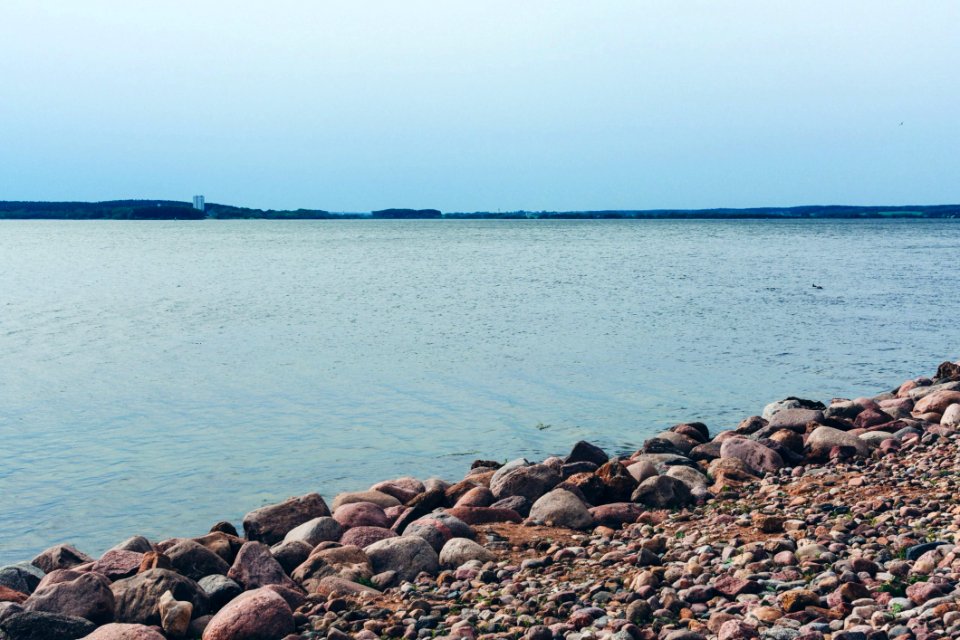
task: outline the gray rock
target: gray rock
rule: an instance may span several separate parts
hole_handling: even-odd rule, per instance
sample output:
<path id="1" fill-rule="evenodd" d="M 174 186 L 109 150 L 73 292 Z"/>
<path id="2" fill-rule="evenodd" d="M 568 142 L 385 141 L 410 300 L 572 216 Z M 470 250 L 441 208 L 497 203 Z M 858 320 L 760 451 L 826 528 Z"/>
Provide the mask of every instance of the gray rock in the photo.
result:
<path id="1" fill-rule="evenodd" d="M 508 497 L 521 496 L 533 502 L 548 491 L 561 482 L 562 478 L 558 472 L 551 467 L 541 464 L 532 465 L 498 470 L 491 479 L 490 488 L 497 501 Z"/>
<path id="2" fill-rule="evenodd" d="M 247 590 L 251 590 L 269 585 L 279 585 L 292 588 L 297 588 L 295 584 L 287 575 L 283 568 L 275 558 L 271 555 L 269 547 L 259 542 L 252 541 L 244 544 L 239 551 L 233 564 L 227 573 L 227 577 L 235 581 Z"/>
<path id="3" fill-rule="evenodd" d="M 110 582 L 104 575 L 90 572 L 81 574 L 75 578 L 45 585 L 41 584 L 23 605 L 26 611 L 41 611 L 84 618 L 96 624 L 102 624 L 112 621 L 114 617 L 115 603 Z"/>
<path id="4" fill-rule="evenodd" d="M 29 563 L 20 563 L 0 568 L 0 586 L 4 586 L 19 592 L 26 594 L 32 593 L 37 587 L 40 581 L 44 577 L 44 572 L 37 567 Z"/>
<path id="5" fill-rule="evenodd" d="M 664 475 L 649 478 L 640 484 L 631 496 L 631 500 L 654 508 L 672 508 L 684 506 L 692 502 L 692 495 L 686 484 L 675 478 Z"/>
<path id="6" fill-rule="evenodd" d="M 225 576 L 231 566 L 221 557 L 206 547 L 192 540 L 183 540 L 172 546 L 164 552 L 177 572 L 195 581 L 209 575 L 217 574 Z"/>
<path id="7" fill-rule="evenodd" d="M 439 557 L 435 550 L 424 540 L 417 536 L 403 536 L 395 538 L 389 538 L 373 544 L 364 549 L 371 563 L 375 574 L 387 571 L 395 571 L 401 580 L 412 581 L 422 570 L 433 575 L 439 570 Z"/>
<path id="8" fill-rule="evenodd" d="M 869 445 L 863 440 L 852 434 L 830 427 L 822 426 L 817 428 L 809 435 L 806 446 L 814 456 L 826 457 L 834 446 L 845 447 L 851 447 L 856 451 L 857 455 L 866 456 L 870 453 Z"/>
<path id="9" fill-rule="evenodd" d="M 247 514 L 243 520 L 243 528 L 248 539 L 273 544 L 282 540 L 290 530 L 308 521 L 319 517 L 330 516 L 330 511 L 320 494 L 312 493 L 306 495 L 289 499 L 281 503 L 262 507 Z"/>
<path id="10" fill-rule="evenodd" d="M 194 617 L 202 616 L 207 612 L 208 600 L 205 592 L 195 581 L 172 571 L 164 569 L 151 569 L 132 577 L 114 582 L 111 587 L 116 603 L 115 617 L 117 621 L 153 625 L 160 625 L 159 600 L 166 591 L 171 591 L 176 600 L 192 602 Z"/>
<path id="11" fill-rule="evenodd" d="M 199 585 L 207 595 L 209 603 L 209 611 L 212 613 L 218 611 L 230 601 L 242 593 L 243 589 L 239 584 L 223 575 L 211 575 L 203 578 L 199 581 Z"/>
<path id="12" fill-rule="evenodd" d="M 290 530 L 284 537 L 284 541 L 302 541 L 311 546 L 316 546 L 322 542 L 331 541 L 335 542 L 339 540 L 343 533 L 343 529 L 339 523 L 332 517 L 326 516 L 312 519 Z"/>
<path id="13" fill-rule="evenodd" d="M 96 625 L 84 618 L 40 611 L 25 611 L 11 615 L 0 622 L 0 636 L 7 640 L 74 640 L 85 637 L 95 630 Z"/>
<path id="14" fill-rule="evenodd" d="M 585 504 L 575 495 L 564 489 L 555 489 L 545 494 L 536 501 L 531 508 L 530 519 L 543 522 L 550 526 L 564 527 L 574 529 L 585 529 L 593 523 L 593 518 Z"/>
<path id="15" fill-rule="evenodd" d="M 451 538 L 444 546 L 439 555 L 439 561 L 442 566 L 452 568 L 456 568 L 467 562 L 474 560 L 485 562 L 491 561 L 495 559 L 495 555 L 490 551 L 481 545 L 467 538 Z"/>

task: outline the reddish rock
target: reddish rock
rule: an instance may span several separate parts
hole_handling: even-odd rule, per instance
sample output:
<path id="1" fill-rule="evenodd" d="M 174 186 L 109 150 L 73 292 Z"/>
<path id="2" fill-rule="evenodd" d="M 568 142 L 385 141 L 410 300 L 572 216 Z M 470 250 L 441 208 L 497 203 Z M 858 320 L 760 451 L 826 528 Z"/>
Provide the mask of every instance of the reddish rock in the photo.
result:
<path id="1" fill-rule="evenodd" d="M 139 552 L 122 550 L 109 550 L 98 560 L 93 565 L 91 570 L 104 575 L 112 581 L 129 577 L 136 574 L 144 558 L 144 554 Z"/>
<path id="2" fill-rule="evenodd" d="M 37 588 L 24 604 L 24 608 L 29 611 L 42 611 L 84 618 L 96 624 L 102 624 L 114 620 L 115 601 L 110 582 L 106 577 L 98 573 L 89 572 L 81 574 L 75 578 L 41 586 Z"/>
<path id="3" fill-rule="evenodd" d="M 888 423 L 894 420 L 894 417 L 879 409 L 868 408 L 859 413 L 854 420 L 854 425 L 856 428 L 867 429 L 874 426 Z"/>
<path id="4" fill-rule="evenodd" d="M 614 529 L 619 529 L 625 524 L 633 524 L 644 513 L 645 509 L 640 505 L 630 502 L 618 502 L 594 507 L 589 510 L 597 525 L 610 527 Z"/>
<path id="5" fill-rule="evenodd" d="M 368 502 L 356 502 L 342 505 L 334 512 L 333 517 L 343 528 L 348 529 L 360 526 L 389 528 L 390 523 L 383 510 L 379 505 Z"/>
<path id="6" fill-rule="evenodd" d="M 916 402 L 913 409 L 914 415 L 920 415 L 928 413 L 942 414 L 951 404 L 960 403 L 960 391 L 954 390 L 939 390 L 925 396 Z"/>
<path id="7" fill-rule="evenodd" d="M 282 567 L 272 555 L 269 548 L 263 543 L 253 541 L 245 544 L 241 548 L 233 564 L 227 573 L 227 577 L 235 581 L 247 590 L 255 589 L 272 584 L 296 588 L 295 583 L 287 576 Z"/>
<path id="8" fill-rule="evenodd" d="M 415 478 L 411 477 L 403 477 L 381 482 L 372 486 L 371 490 L 386 494 L 394 497 L 401 503 L 407 503 L 425 490 L 424 484 Z"/>
<path id="9" fill-rule="evenodd" d="M 491 505 L 494 500 L 493 494 L 487 487 L 475 486 L 460 497 L 455 504 L 456 507 L 486 507 Z"/>
<path id="10" fill-rule="evenodd" d="M 291 498 L 281 503 L 262 507 L 247 514 L 243 520 L 243 527 L 247 538 L 254 541 L 260 541 L 271 544 L 281 541 L 288 532 L 295 527 L 314 518 L 330 515 L 330 511 L 322 497 L 316 493 L 311 493 L 303 496 Z"/>
<path id="11" fill-rule="evenodd" d="M 444 491 L 445 502 L 439 506 L 444 506 L 456 504 L 463 496 L 480 486 L 476 482 L 466 479 L 452 485 Z"/>
<path id="12" fill-rule="evenodd" d="M 581 462 L 590 462 L 599 466 L 604 464 L 608 461 L 609 457 L 601 448 L 586 441 L 580 441 L 575 444 L 565 460 L 566 464 Z"/>
<path id="13" fill-rule="evenodd" d="M 293 613 L 286 601 L 278 594 L 268 589 L 261 588 L 246 592 L 229 603 L 212 618 L 203 633 L 202 640 L 270 640 L 279 639 L 296 631 Z"/>
<path id="14" fill-rule="evenodd" d="M 120 623 L 110 623 L 96 629 L 92 634 L 85 636 L 83 640 L 165 640 L 165 636 L 154 628 L 140 624 Z"/>
<path id="15" fill-rule="evenodd" d="M 569 477 L 557 486 L 557 488 L 563 488 L 582 495 L 584 500 L 592 505 L 601 504 L 606 501 L 605 496 L 607 488 L 601 479 L 593 472 L 575 473 Z"/>
<path id="16" fill-rule="evenodd" d="M 364 548 L 374 543 L 387 538 L 397 537 L 397 533 L 390 529 L 379 527 L 355 527 L 344 532 L 339 542 L 344 545 L 353 545 L 362 548 Z"/>
<path id="17" fill-rule="evenodd" d="M 171 570 L 173 567 L 169 557 L 162 553 L 157 551 L 150 551 L 143 554 L 143 558 L 139 567 L 137 573 L 141 573 L 155 569 L 160 569 Z"/>
<path id="18" fill-rule="evenodd" d="M 0 602 L 7 602 L 22 603 L 28 598 L 27 594 L 14 590 L 0 584 Z"/>
<path id="19" fill-rule="evenodd" d="M 617 460 L 606 462 L 597 470 L 596 475 L 602 482 L 605 488 L 603 503 L 625 502 L 630 500 L 639 483 L 625 466 Z"/>
<path id="20" fill-rule="evenodd" d="M 639 484 L 637 488 L 631 496 L 631 500 L 655 508 L 671 508 L 684 506 L 691 503 L 693 499 L 691 492 L 685 483 L 675 478 L 663 475 L 650 478 Z"/>
<path id="21" fill-rule="evenodd" d="M 931 599 L 946 595 L 950 590 L 949 586 L 931 582 L 917 582 L 906 587 L 906 595 L 914 604 L 919 605 L 923 604 Z"/>
<path id="22" fill-rule="evenodd" d="M 755 474 L 760 475 L 769 472 L 776 472 L 784 466 L 781 456 L 771 449 L 758 442 L 741 437 L 727 439 L 721 447 L 721 458 L 732 458 L 740 460 Z"/>
<path id="23" fill-rule="evenodd" d="M 32 560 L 32 564 L 46 573 L 59 569 L 69 569 L 85 563 L 93 562 L 94 559 L 79 551 L 69 545 L 61 544 L 47 549 Z"/>
<path id="24" fill-rule="evenodd" d="M 541 464 L 499 469 L 491 480 L 490 488 L 493 494 L 498 500 L 506 497 L 521 496 L 532 502 L 560 483 L 561 478 L 558 472 L 549 466 Z"/>
<path id="25" fill-rule="evenodd" d="M 198 580 L 206 576 L 215 574 L 224 575 L 229 571 L 230 565 L 221 557 L 206 547 L 192 540 L 183 540 L 166 550 L 165 554 L 169 559 L 174 569 L 179 573 L 193 580 Z"/>
<path id="26" fill-rule="evenodd" d="M 757 582 L 753 580 L 742 579 L 731 576 L 725 576 L 716 580 L 713 586 L 715 591 L 731 599 L 744 594 L 755 594 L 762 592 L 762 586 Z"/>
<path id="27" fill-rule="evenodd" d="M 502 509 L 491 507 L 454 507 L 445 511 L 456 517 L 469 525 L 475 525 L 506 522 L 511 522 L 518 523 L 522 522 L 521 516 L 515 511 L 511 509 Z"/>

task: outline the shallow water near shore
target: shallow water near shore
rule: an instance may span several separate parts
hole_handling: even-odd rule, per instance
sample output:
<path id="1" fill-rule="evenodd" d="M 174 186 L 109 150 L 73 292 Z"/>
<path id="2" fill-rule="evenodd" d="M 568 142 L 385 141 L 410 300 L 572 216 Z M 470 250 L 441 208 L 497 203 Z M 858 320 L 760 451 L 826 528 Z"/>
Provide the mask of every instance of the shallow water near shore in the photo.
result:
<path id="1" fill-rule="evenodd" d="M 564 454 L 577 439 L 588 439 L 613 451 L 633 451 L 645 438 L 678 421 L 703 420 L 716 432 L 788 394 L 821 399 L 877 393 L 960 355 L 960 272 L 952 266 L 960 243 L 960 223 L 949 221 L 810 221 L 405 221 L 3 222 L 0 229 L 0 564 L 29 558 L 52 543 L 67 541 L 94 555 L 133 533 L 155 538 L 203 533 L 218 519 L 235 521 L 253 507 L 316 489 L 326 496 L 398 475 L 461 477 L 473 459 Z"/>

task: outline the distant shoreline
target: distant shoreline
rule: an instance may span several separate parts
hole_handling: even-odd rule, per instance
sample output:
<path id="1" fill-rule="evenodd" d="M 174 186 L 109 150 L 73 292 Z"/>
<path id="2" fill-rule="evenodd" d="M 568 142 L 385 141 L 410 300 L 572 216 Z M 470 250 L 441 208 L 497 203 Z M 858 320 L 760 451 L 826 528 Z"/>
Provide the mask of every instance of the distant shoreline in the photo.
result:
<path id="1" fill-rule="evenodd" d="M 570 220 L 577 219 L 654 220 L 867 219 L 960 219 L 960 204 L 877 206 L 816 205 L 787 207 L 722 208 L 702 209 L 597 210 L 575 211 L 444 212 L 434 209 L 388 209 L 362 213 L 336 213 L 323 210 L 304 209 L 290 210 L 266 210 L 211 203 L 202 210 L 193 208 L 192 203 L 166 200 L 119 200 L 99 202 L 48 202 L 0 201 L 0 219 L 103 220 L 189 220 L 222 219 L 319 220 L 420 219 L 491 219 L 495 220 L 524 219 Z"/>

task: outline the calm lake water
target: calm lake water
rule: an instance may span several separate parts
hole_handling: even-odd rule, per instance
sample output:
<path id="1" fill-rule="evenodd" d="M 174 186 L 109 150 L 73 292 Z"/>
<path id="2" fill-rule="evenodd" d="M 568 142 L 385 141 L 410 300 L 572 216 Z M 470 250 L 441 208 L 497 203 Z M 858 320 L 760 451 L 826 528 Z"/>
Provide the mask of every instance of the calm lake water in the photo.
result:
<path id="1" fill-rule="evenodd" d="M 655 432 L 680 421 L 701 420 L 718 431 L 788 394 L 822 399 L 878 392 L 960 355 L 960 270 L 956 269 L 960 223 L 945 221 L 314 221 L 99 222 L 0 222 L 0 558 L 0 562 L 19 561 L 56 542 L 69 541 L 94 555 L 133 533 L 155 538 L 202 534 L 218 519 L 240 520 L 246 510 L 314 489 L 327 496 L 402 474 L 460 479 L 474 457 L 501 459 L 566 452 L 577 439 L 588 439 L 616 451 L 632 450 Z"/>

